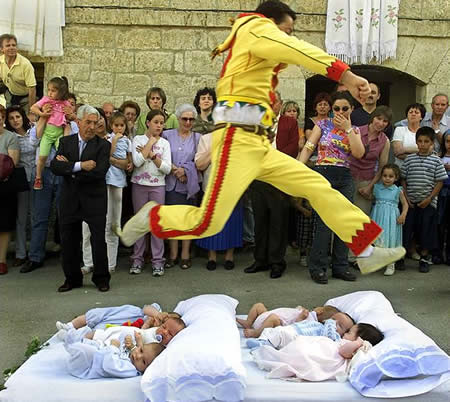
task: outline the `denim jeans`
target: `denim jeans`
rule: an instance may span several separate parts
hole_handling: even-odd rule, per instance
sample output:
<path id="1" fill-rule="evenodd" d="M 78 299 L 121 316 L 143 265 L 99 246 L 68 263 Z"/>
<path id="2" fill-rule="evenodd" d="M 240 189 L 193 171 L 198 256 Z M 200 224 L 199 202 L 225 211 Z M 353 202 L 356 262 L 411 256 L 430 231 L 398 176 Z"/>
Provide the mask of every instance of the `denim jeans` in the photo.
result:
<path id="1" fill-rule="evenodd" d="M 43 188 L 40 190 L 33 190 L 32 201 L 33 208 L 32 213 L 31 242 L 30 242 L 29 259 L 34 262 L 43 262 L 45 255 L 45 248 L 49 223 L 49 220 L 54 199 L 56 204 L 58 207 L 60 190 L 60 177 L 54 175 L 51 171 L 49 167 L 45 167 L 42 173 Z M 31 184 L 34 180 L 35 172 L 33 172 Z"/>
<path id="2" fill-rule="evenodd" d="M 330 247 L 332 232 L 324 223 L 315 212 L 317 219 L 317 226 L 313 241 L 308 265 L 310 273 L 317 272 L 326 272 L 328 267 L 328 254 Z M 351 176 L 350 169 L 344 167 L 328 166 L 318 166 L 314 169 L 326 178 L 330 182 L 331 186 L 345 196 L 348 200 L 352 201 L 353 197 L 353 181 Z M 333 273 L 342 273 L 348 269 L 348 249 L 345 243 L 338 237 L 334 234 L 332 248 L 332 269 Z M 339 215 L 339 210 L 334 212 Z"/>

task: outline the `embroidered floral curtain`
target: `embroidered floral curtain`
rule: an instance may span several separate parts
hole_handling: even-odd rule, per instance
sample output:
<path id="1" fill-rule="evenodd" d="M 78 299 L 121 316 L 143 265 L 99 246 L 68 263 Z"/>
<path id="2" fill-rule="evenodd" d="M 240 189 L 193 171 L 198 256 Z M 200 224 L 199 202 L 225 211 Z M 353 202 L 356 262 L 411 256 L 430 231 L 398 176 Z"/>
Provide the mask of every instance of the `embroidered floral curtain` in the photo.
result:
<path id="1" fill-rule="evenodd" d="M 0 9 L 0 34 L 9 33 L 16 35 L 19 49 L 24 50 L 33 55 L 48 56 L 63 56 L 62 27 L 65 25 L 64 0 L 1 0 Z"/>
<path id="2" fill-rule="evenodd" d="M 398 25 L 398 13 L 400 0 L 329 0 L 327 14 L 326 37 L 325 41 L 327 52 L 350 64 L 357 63 L 367 63 L 373 59 L 379 62 L 396 57 Z"/>

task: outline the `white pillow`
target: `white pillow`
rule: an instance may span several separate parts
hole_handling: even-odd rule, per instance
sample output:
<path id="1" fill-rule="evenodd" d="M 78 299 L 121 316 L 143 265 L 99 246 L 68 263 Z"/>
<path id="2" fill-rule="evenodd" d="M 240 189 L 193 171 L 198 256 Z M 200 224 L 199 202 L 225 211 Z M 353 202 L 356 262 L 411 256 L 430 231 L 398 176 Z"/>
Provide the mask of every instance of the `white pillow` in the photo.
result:
<path id="1" fill-rule="evenodd" d="M 450 371 L 450 357 L 438 347 L 432 339 L 427 336 L 420 330 L 405 320 L 395 314 L 391 304 L 382 293 L 374 291 L 361 291 L 328 300 L 326 304 L 331 305 L 350 315 L 357 322 L 364 322 L 376 326 L 384 335 L 384 340 L 370 350 L 366 357 L 352 369 L 349 380 L 354 387 L 363 394 L 368 390 L 376 386 L 383 377 L 396 378 L 409 378 L 421 375 L 439 375 Z M 409 390 L 404 390 L 406 396 Z"/>
<path id="2" fill-rule="evenodd" d="M 245 379 L 246 373 L 241 361 L 240 340 L 235 320 L 235 311 L 238 301 L 228 296 L 222 295 L 200 295 L 179 303 L 175 309 L 182 317 L 187 327 L 175 336 L 164 351 L 155 359 L 145 372 L 141 380 L 141 387 L 147 398 L 153 402 L 180 401 L 205 401 L 214 399 L 218 401 L 240 401 L 244 399 Z"/>

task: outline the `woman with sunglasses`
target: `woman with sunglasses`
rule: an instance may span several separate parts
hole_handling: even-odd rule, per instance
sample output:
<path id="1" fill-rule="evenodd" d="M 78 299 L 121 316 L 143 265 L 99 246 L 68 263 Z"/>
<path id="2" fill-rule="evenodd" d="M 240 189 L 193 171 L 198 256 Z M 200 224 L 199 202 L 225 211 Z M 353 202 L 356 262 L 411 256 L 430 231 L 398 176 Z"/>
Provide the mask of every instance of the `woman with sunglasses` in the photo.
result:
<path id="1" fill-rule="evenodd" d="M 179 128 L 163 131 L 163 137 L 169 141 L 171 150 L 172 164 L 172 169 L 170 174 L 166 178 L 166 205 L 196 205 L 196 196 L 200 189 L 199 182 L 199 174 L 194 161 L 201 135 L 200 133 L 193 132 L 192 128 L 197 116 L 197 110 L 192 104 L 183 104 L 178 106 L 175 112 L 179 123 Z M 182 240 L 181 260 L 178 257 L 178 240 L 169 240 L 170 252 L 169 257 L 166 262 L 165 268 L 170 268 L 179 262 L 182 269 L 186 269 L 191 266 L 190 253 L 190 248 L 191 240 Z"/>
<path id="2" fill-rule="evenodd" d="M 321 174 L 330 182 L 331 186 L 352 202 L 353 196 L 353 183 L 350 168 L 350 156 L 359 159 L 363 157 L 365 150 L 358 128 L 352 126 L 350 116 L 353 109 L 351 96 L 348 91 L 334 93 L 331 100 L 332 109 L 334 113 L 334 118 L 317 121 L 313 129 L 310 137 L 302 151 L 300 158 L 301 162 L 306 163 L 317 145 L 318 153 L 315 170 Z M 317 227 L 310 254 L 309 267 L 311 278 L 317 283 L 324 284 L 328 282 L 327 272 L 328 264 L 328 255 L 331 231 L 318 216 Z M 332 247 L 332 276 L 347 281 L 353 281 L 357 278 L 348 269 L 348 248 L 338 236 L 334 236 Z"/>

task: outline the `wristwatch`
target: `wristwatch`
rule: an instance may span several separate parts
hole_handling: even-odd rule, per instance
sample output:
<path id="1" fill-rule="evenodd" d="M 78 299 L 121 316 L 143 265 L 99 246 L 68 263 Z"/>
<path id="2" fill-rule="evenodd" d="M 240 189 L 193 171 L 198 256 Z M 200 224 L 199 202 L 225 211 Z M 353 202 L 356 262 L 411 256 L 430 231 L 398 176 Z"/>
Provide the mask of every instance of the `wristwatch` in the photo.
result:
<path id="1" fill-rule="evenodd" d="M 350 127 L 350 128 L 346 130 L 347 135 L 348 134 L 352 131 L 353 131 L 353 127 Z"/>

